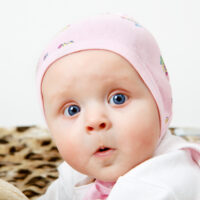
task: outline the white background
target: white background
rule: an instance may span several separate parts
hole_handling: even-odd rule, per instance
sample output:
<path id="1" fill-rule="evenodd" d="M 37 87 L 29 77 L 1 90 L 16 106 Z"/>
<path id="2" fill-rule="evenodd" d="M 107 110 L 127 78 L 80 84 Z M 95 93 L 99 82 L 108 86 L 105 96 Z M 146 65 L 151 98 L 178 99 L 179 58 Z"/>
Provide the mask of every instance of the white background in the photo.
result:
<path id="1" fill-rule="evenodd" d="M 150 31 L 155 37 L 160 47 L 164 60 L 169 72 L 173 93 L 174 106 L 173 110 L 174 114 L 171 126 L 186 127 L 200 127 L 200 11 L 200 5 L 199 0 L 115 0 L 16 0 L 0 0 L 0 126 L 30 125 L 34 124 L 41 125 L 45 125 L 40 111 L 36 94 L 35 79 L 35 70 L 38 59 L 45 46 L 56 33 L 73 21 L 86 16 L 105 12 L 126 13 L 131 16 Z"/>

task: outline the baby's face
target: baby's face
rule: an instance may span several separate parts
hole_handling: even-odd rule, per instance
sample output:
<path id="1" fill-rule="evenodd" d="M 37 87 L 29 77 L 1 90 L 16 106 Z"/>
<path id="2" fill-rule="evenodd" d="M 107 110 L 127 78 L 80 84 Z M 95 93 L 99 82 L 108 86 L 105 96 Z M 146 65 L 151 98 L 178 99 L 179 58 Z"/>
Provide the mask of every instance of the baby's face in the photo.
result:
<path id="1" fill-rule="evenodd" d="M 83 51 L 66 56 L 56 61 L 48 70 L 44 78 L 42 87 L 46 120 L 60 153 L 65 161 L 78 171 L 103 181 L 116 181 L 118 177 L 124 174 L 142 162 L 153 156 L 159 137 L 160 131 L 159 115 L 156 104 L 151 94 L 137 73 L 129 63 L 120 56 L 114 53 L 102 50 L 90 50 L 88 51 Z"/>

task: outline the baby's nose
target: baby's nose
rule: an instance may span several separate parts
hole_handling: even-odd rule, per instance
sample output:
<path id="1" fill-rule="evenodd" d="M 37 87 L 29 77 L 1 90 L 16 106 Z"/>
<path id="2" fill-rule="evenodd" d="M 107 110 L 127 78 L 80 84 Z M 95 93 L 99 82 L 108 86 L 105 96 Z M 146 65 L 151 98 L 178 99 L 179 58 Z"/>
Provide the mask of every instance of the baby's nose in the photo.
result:
<path id="1" fill-rule="evenodd" d="M 86 124 L 86 130 L 87 132 L 98 131 L 106 129 L 104 130 L 106 130 L 110 128 L 111 124 L 109 120 L 107 119 L 95 119 L 88 121 Z"/>

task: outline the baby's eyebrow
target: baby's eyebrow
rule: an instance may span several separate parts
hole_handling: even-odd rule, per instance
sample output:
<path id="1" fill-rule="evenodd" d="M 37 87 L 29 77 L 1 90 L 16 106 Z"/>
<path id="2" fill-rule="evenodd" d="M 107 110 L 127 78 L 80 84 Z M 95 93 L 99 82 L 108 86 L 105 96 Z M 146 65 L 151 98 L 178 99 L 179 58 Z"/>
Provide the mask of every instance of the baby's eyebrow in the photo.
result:
<path id="1" fill-rule="evenodd" d="M 70 89 L 74 87 L 74 84 L 73 84 L 66 83 L 62 85 L 62 88 L 59 84 L 54 90 L 55 91 L 51 91 L 50 96 L 50 98 L 53 102 L 53 100 L 57 100 L 61 98 L 61 99 L 65 97 L 66 97 L 66 95 L 70 96 L 69 91 L 72 90 Z M 72 80 L 71 82 L 73 82 Z"/>
<path id="2" fill-rule="evenodd" d="M 43 98 L 45 101 L 45 97 L 47 98 L 49 102 L 54 105 L 54 104 L 58 104 L 63 101 L 61 100 L 66 96 L 66 92 L 68 91 L 64 90 L 60 90 L 59 88 L 59 91 L 51 91 L 48 93 L 46 93 L 46 95 L 43 94 Z"/>
<path id="3" fill-rule="evenodd" d="M 62 90 L 64 91 L 57 92 L 53 94 L 50 98 L 51 101 L 53 102 L 57 102 L 59 100 L 64 99 L 62 98 L 66 97 L 67 91 L 66 90 Z"/>

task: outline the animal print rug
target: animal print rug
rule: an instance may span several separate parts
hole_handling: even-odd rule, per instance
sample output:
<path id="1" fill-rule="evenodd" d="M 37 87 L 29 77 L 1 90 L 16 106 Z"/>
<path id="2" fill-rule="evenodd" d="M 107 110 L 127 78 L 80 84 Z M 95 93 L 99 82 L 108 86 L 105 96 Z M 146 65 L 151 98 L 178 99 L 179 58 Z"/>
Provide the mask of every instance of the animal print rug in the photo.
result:
<path id="1" fill-rule="evenodd" d="M 50 183 L 58 177 L 57 168 L 62 161 L 60 156 L 55 145 L 51 139 L 50 134 L 46 129 L 36 126 L 29 126 L 25 127 L 0 128 L 0 178 L 10 183 L 15 186 L 27 196 L 31 200 L 35 200 L 41 195 L 45 192 Z M 200 143 L 200 136 L 187 136 L 181 136 L 192 142 Z M 172 132 L 176 133 L 178 129 L 171 128 Z"/>
<path id="2" fill-rule="evenodd" d="M 33 200 L 38 198 L 42 194 L 43 194 L 50 183 L 57 178 L 58 174 L 56 168 L 62 161 L 60 156 L 55 145 L 51 140 L 49 132 L 45 129 L 40 127 L 33 126 L 31 127 L 19 127 L 7 129 L 3 128 L 0 128 L 0 178 L 9 182 L 15 186 L 26 195 L 29 199 Z"/>

